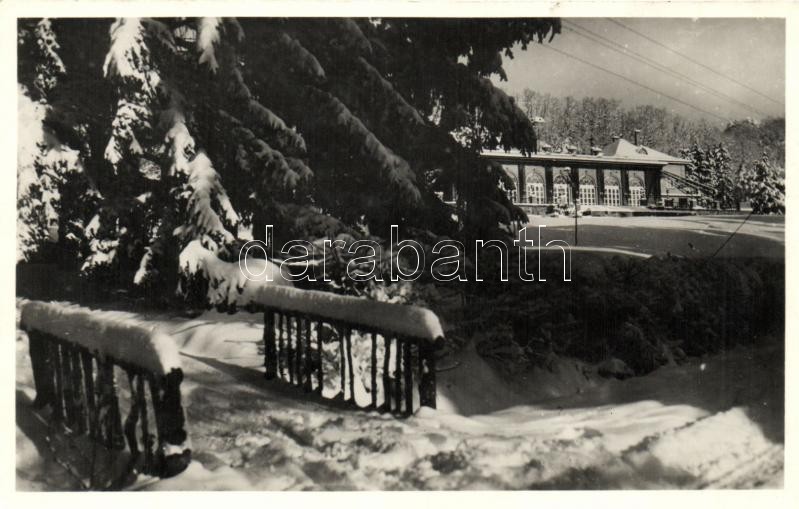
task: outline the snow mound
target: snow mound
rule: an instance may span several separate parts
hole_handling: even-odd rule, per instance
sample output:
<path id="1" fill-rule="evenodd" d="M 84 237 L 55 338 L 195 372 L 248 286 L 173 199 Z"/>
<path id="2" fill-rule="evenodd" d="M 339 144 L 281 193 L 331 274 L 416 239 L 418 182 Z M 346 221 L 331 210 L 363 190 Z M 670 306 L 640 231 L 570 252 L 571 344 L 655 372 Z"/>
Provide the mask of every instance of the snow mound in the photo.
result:
<path id="1" fill-rule="evenodd" d="M 174 341 L 155 327 L 144 324 L 131 313 L 95 310 L 68 303 L 30 301 L 23 304 L 21 314 L 20 325 L 25 330 L 45 333 L 84 347 L 102 357 L 108 357 L 135 365 L 160 375 L 165 375 L 173 369 L 181 369 L 179 353 Z"/>

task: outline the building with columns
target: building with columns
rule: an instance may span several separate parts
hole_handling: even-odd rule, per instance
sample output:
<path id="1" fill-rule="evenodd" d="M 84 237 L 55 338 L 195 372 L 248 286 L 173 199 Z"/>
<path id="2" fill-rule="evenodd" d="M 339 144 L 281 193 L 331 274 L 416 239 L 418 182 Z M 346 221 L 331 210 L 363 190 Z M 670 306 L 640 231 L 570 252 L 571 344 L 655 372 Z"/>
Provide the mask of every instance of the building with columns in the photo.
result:
<path id="1" fill-rule="evenodd" d="M 581 211 L 638 208 L 690 209 L 695 206 L 700 195 L 690 182 L 685 180 L 687 161 L 617 137 L 613 142 L 601 149 L 593 148 L 594 155 L 577 154 L 574 146 L 562 152 L 554 152 L 545 148 L 533 155 L 523 155 L 519 152 L 485 151 L 480 156 L 493 163 L 501 164 L 513 186 L 505 189 L 510 199 L 529 213 L 544 213 L 556 206 L 573 206 L 578 199 Z"/>

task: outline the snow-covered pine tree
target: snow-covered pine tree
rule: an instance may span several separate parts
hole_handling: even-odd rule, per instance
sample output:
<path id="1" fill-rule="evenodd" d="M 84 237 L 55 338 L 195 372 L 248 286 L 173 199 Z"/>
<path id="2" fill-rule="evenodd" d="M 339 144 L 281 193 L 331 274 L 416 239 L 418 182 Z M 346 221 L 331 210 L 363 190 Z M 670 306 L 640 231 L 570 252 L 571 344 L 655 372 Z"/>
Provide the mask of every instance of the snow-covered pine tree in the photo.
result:
<path id="1" fill-rule="evenodd" d="M 694 143 L 687 149 L 682 151 L 682 156 L 690 161 L 687 170 L 687 178 L 702 185 L 711 186 L 713 179 L 713 173 L 709 157 L 707 151 L 696 143 Z"/>
<path id="2" fill-rule="evenodd" d="M 28 96 L 21 84 L 18 88 L 18 119 L 19 125 L 17 171 L 17 261 L 29 260 L 49 238 L 48 225 L 51 214 L 47 204 L 43 199 L 43 191 L 36 165 L 44 150 L 42 124 L 45 113 L 45 107 Z"/>
<path id="3" fill-rule="evenodd" d="M 736 200 L 736 185 L 730 164 L 730 158 L 729 153 L 724 145 L 720 143 L 714 146 L 702 147 L 695 142 L 690 148 L 681 151 L 681 155 L 689 161 L 687 178 L 712 190 L 712 192 L 703 192 L 707 205 L 716 205 L 722 208 L 731 208 L 735 206 Z"/>
<path id="4" fill-rule="evenodd" d="M 715 190 L 715 198 L 720 208 L 727 209 L 735 208 L 737 201 L 737 183 L 731 167 L 731 157 L 724 143 L 720 143 L 708 151 L 711 162 L 713 187 Z"/>
<path id="5" fill-rule="evenodd" d="M 78 153 L 58 140 L 46 124 L 46 118 L 50 110 L 48 100 L 59 81 L 67 72 L 58 52 L 60 48 L 49 18 L 37 21 L 25 20 L 20 22 L 18 34 L 21 54 L 25 57 L 19 68 L 20 75 L 28 75 L 28 85 L 19 84 L 18 91 L 19 137 L 18 154 L 18 200 L 17 205 L 18 227 L 18 260 L 30 260 L 48 243 L 72 244 L 71 250 L 76 257 L 83 225 L 79 211 L 82 204 L 91 201 L 91 190 L 85 177 Z M 84 194 L 83 202 L 75 199 Z"/>
<path id="6" fill-rule="evenodd" d="M 777 169 L 772 166 L 769 160 L 768 155 L 764 153 L 760 160 L 755 163 L 752 167 L 745 169 L 742 175 L 742 186 L 751 203 L 753 214 L 776 214 L 781 215 L 785 214 L 785 184 Z"/>
<path id="7" fill-rule="evenodd" d="M 492 74 L 503 78 L 502 56 L 512 57 L 511 48 L 537 42 L 560 31 L 558 20 L 458 20 L 244 19 L 145 18 L 114 20 L 54 19 L 49 27 L 61 46 L 59 53 L 67 73 L 53 88 L 46 120 L 58 142 L 77 153 L 86 177 L 96 185 L 98 199 L 77 217 L 59 217 L 61 223 L 86 221 L 82 247 L 75 250 L 89 273 L 106 267 L 122 278 L 113 285 L 152 284 L 175 285 L 180 251 L 195 240 L 221 259 L 235 257 L 237 245 L 251 235 L 261 236 L 259 225 L 271 222 L 282 235 L 311 240 L 344 232 L 385 235 L 389 224 L 399 224 L 403 229 L 449 235 L 459 234 L 450 209 L 435 197 L 434 190 L 457 181 L 470 208 L 466 223 L 479 220 L 494 227 L 520 214 L 498 189 L 500 170 L 480 162 L 479 148 L 515 147 L 531 151 L 536 144 L 532 126 L 513 100 L 491 84 Z M 478 121 L 481 133 L 480 145 L 462 146 L 449 133 Z M 34 90 L 35 71 L 19 72 L 20 84 Z M 21 55 L 31 46 L 21 43 Z"/>

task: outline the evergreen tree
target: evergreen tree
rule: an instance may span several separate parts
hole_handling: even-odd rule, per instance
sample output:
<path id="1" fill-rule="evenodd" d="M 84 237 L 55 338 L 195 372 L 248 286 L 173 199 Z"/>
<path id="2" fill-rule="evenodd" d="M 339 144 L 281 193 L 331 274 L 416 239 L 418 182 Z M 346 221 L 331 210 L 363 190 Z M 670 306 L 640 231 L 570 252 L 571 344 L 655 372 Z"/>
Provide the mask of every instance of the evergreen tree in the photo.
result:
<path id="1" fill-rule="evenodd" d="M 436 235 L 474 235 L 524 216 L 498 188 L 503 170 L 480 161 L 479 150 L 503 147 L 532 151 L 536 144 L 532 126 L 514 100 L 492 85 L 490 76 L 506 77 L 501 60 L 513 57 L 512 49 L 553 36 L 561 27 L 556 19 L 471 20 L 142 18 L 110 20 L 94 19 L 20 20 L 19 25 L 19 81 L 26 94 L 46 109 L 41 123 L 52 138 L 51 146 L 69 162 L 50 201 L 70 195 L 75 204 L 57 211 L 58 242 L 74 256 L 85 274 L 115 278 L 113 285 L 175 285 L 180 252 L 194 240 L 221 259 L 234 260 L 247 230 L 260 237 L 267 222 L 276 225 L 277 240 L 331 237 L 343 232 L 387 236 L 389 224 L 399 224 L 404 232 L 429 231 Z M 452 220 L 452 211 L 435 196 L 435 191 L 454 183 L 460 188 L 460 225 Z M 472 129 L 467 141 L 459 141 L 449 133 Z M 38 180 L 47 173 L 37 166 Z"/>
<path id="2" fill-rule="evenodd" d="M 61 141 L 45 119 L 50 111 L 48 99 L 67 71 L 57 52 L 60 47 L 50 21 L 45 20 L 22 20 L 19 27 L 20 55 L 19 76 L 27 78 L 18 86 L 19 130 L 18 161 L 17 173 L 18 191 L 17 212 L 18 260 L 35 260 L 41 246 L 58 243 L 61 252 L 57 254 L 59 261 L 65 262 L 64 253 L 74 261 L 79 257 L 75 243 L 83 228 L 80 209 L 92 200 L 93 194 L 90 184 L 85 177 L 78 152 Z M 69 221 L 62 221 L 60 217 L 70 217 Z"/>
<path id="3" fill-rule="evenodd" d="M 784 180 L 779 176 L 779 172 L 770 163 L 768 156 L 764 153 L 761 159 L 750 168 L 745 170 L 742 175 L 742 186 L 751 203 L 753 214 L 785 214 L 785 187 Z"/>
<path id="4" fill-rule="evenodd" d="M 707 205 L 716 206 L 726 209 L 735 207 L 738 199 L 737 183 L 731 167 L 731 158 L 724 144 L 720 144 L 704 148 L 695 143 L 689 148 L 681 151 L 681 156 L 689 160 L 687 178 L 712 190 L 712 192 L 702 192 L 708 202 Z"/>
<path id="5" fill-rule="evenodd" d="M 724 144 L 720 143 L 709 151 L 709 157 L 711 162 L 712 174 L 712 184 L 715 191 L 714 197 L 720 208 L 725 209 L 735 208 L 738 200 L 738 184 L 732 170 L 731 163 L 731 158 Z"/>

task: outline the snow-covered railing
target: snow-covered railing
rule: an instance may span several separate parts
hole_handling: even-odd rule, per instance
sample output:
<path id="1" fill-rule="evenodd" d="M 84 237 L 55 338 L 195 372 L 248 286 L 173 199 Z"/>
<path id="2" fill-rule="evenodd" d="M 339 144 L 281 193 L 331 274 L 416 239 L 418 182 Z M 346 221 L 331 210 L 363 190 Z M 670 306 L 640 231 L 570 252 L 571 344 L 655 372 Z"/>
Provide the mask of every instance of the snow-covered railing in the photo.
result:
<path id="1" fill-rule="evenodd" d="M 264 312 L 264 353 L 267 379 L 280 379 L 320 395 L 346 401 L 358 407 L 404 415 L 412 414 L 416 401 L 421 406 L 436 408 L 435 350 L 443 338 L 443 331 L 437 316 L 431 311 L 421 307 L 388 303 L 289 287 L 262 285 L 251 291 L 249 306 L 254 305 Z M 358 351 L 354 362 L 353 343 Z"/>
<path id="2" fill-rule="evenodd" d="M 123 473 L 137 472 L 164 477 L 176 475 L 189 465 L 191 452 L 187 445 L 184 412 L 181 403 L 180 387 L 183 376 L 178 350 L 171 338 L 136 320 L 126 313 L 94 310 L 69 304 L 31 301 L 23 304 L 20 323 L 29 336 L 30 354 L 36 391 L 36 407 L 52 407 L 52 424 L 72 437 L 87 437 L 104 448 L 110 457 L 119 458 L 128 446 L 129 459 Z M 117 380 L 126 374 L 128 390 Z M 123 423 L 123 408 L 129 409 Z M 95 467 L 92 461 L 92 480 L 95 475 Z"/>

